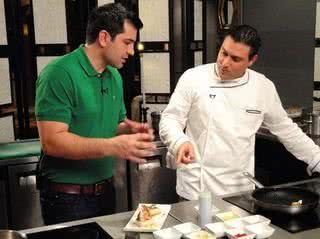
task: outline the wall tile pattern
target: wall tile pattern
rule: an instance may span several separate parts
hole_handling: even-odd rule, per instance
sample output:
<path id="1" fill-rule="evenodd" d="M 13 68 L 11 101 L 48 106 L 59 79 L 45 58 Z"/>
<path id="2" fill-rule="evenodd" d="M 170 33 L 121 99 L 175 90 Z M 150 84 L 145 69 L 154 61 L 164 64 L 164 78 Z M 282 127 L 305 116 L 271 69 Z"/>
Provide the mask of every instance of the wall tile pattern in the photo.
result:
<path id="1" fill-rule="evenodd" d="M 65 0 L 33 0 L 34 27 L 35 31 L 35 38 L 36 44 L 63 44 L 67 43 L 67 33 L 65 5 Z"/>

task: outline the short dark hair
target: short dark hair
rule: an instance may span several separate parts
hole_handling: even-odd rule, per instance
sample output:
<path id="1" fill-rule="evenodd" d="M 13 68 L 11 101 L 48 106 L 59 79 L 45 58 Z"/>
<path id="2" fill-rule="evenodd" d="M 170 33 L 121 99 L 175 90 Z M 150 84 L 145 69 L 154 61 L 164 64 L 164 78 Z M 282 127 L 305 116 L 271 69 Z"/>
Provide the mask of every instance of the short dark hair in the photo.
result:
<path id="1" fill-rule="evenodd" d="M 261 39 L 256 29 L 248 25 L 239 25 L 231 28 L 229 32 L 226 35 L 226 37 L 229 36 L 236 42 L 244 43 L 244 44 L 249 46 L 251 48 L 249 56 L 249 59 L 253 59 L 251 58 L 258 53 L 259 49 L 261 46 Z"/>
<path id="2" fill-rule="evenodd" d="M 86 42 L 90 44 L 94 42 L 97 38 L 100 31 L 105 30 L 110 34 L 112 39 L 118 34 L 124 32 L 124 23 L 126 19 L 138 30 L 143 27 L 143 23 L 135 13 L 126 9 L 124 6 L 119 3 L 111 3 L 109 4 L 105 4 L 92 10 L 93 11 L 89 14 L 87 27 L 86 32 Z"/>

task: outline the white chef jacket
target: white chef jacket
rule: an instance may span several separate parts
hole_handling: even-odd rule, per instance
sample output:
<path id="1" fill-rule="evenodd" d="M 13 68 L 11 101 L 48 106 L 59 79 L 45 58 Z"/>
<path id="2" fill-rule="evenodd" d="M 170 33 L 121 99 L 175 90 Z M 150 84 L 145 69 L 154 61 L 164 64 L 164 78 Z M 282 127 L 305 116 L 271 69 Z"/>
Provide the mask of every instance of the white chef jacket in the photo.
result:
<path id="1" fill-rule="evenodd" d="M 168 105 L 162 114 L 159 129 L 161 139 L 168 147 L 167 164 L 175 168 L 175 156 L 181 144 L 188 141 L 194 144 L 196 153 L 196 158 L 194 162 L 177 168 L 177 193 L 184 198 L 191 200 L 197 200 L 200 191 L 208 190 L 217 195 L 221 195 L 231 193 L 253 189 L 253 184 L 241 173 L 246 171 L 254 175 L 254 153 L 255 135 L 262 123 L 276 136 L 293 155 L 307 163 L 309 172 L 314 171 L 320 171 L 320 149 L 287 115 L 281 104 L 280 99 L 273 83 L 262 74 L 249 69 L 247 69 L 243 77 L 233 80 L 221 80 L 215 72 L 216 64 L 212 63 L 187 70 L 180 78 Z"/>

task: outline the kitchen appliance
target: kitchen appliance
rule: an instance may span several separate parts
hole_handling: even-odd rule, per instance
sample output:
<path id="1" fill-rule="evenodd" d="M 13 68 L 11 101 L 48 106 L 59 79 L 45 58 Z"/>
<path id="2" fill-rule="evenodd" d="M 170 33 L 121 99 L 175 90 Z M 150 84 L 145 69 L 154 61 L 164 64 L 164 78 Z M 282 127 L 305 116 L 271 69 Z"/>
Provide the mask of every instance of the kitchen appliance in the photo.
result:
<path id="1" fill-rule="evenodd" d="M 274 188 L 276 187 L 265 187 L 259 182 L 250 174 L 247 172 L 242 173 L 252 182 L 259 188 L 253 191 L 252 196 L 254 199 L 257 206 L 264 210 L 271 211 L 279 212 L 291 215 L 296 215 L 304 213 L 311 211 L 318 206 L 319 196 L 315 193 L 305 189 L 290 187 Z"/>
<path id="2" fill-rule="evenodd" d="M 32 233 L 27 234 L 27 238 L 30 239 L 56 239 L 60 238 L 77 239 L 112 239 L 112 237 L 105 231 L 95 222 L 92 223 L 82 224 L 74 226 L 66 227 L 50 230 Z"/>
<path id="3" fill-rule="evenodd" d="M 0 238 L 3 239 L 27 239 L 26 235 L 17 231 L 9 230 L 0 230 Z"/>
<path id="4" fill-rule="evenodd" d="M 303 214 L 295 215 L 294 216 L 277 212 L 264 210 L 256 206 L 255 200 L 252 196 L 252 192 L 246 192 L 236 196 L 225 197 L 222 199 L 247 211 L 252 214 L 259 214 L 271 219 L 271 223 L 279 227 L 292 233 L 295 233 L 320 227 L 320 207 L 318 206 L 313 210 Z M 320 178 L 315 178 L 308 180 L 302 181 L 290 184 L 290 186 L 307 190 L 311 191 L 319 195 L 320 193 Z"/>
<path id="5" fill-rule="evenodd" d="M 152 127 L 154 130 L 155 131 L 155 135 L 159 135 L 159 125 L 161 117 L 161 112 L 159 111 L 153 111 L 152 113 L 151 111 Z"/>
<path id="6" fill-rule="evenodd" d="M 178 202 L 179 198 L 176 192 L 176 170 L 171 169 L 166 167 L 166 163 L 165 156 L 166 158 L 167 149 L 165 145 L 160 141 L 155 141 L 157 149 L 154 153 L 154 155 L 146 158 L 147 162 L 142 164 L 137 164 L 130 161 L 129 172 L 129 190 L 130 194 L 129 207 L 134 210 L 140 203 L 145 203 L 170 204 Z"/>
<path id="7" fill-rule="evenodd" d="M 313 112 L 312 115 L 312 135 L 316 136 L 320 136 L 320 112 Z"/>

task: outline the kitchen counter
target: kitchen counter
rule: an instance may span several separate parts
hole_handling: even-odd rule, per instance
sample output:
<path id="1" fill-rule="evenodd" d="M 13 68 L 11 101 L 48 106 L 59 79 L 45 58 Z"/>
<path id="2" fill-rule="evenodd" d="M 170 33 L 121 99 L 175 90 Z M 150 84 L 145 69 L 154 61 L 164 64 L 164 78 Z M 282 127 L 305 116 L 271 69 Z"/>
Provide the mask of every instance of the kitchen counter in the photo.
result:
<path id="1" fill-rule="evenodd" d="M 125 239 L 125 233 L 123 229 L 126 225 L 132 216 L 135 211 L 125 212 L 111 215 L 92 218 L 75 221 L 53 225 L 35 228 L 23 230 L 19 231 L 26 234 L 56 229 L 63 227 L 71 226 L 88 223 L 93 222 L 97 223 L 111 236 L 115 239 Z M 162 228 L 170 227 L 182 223 L 170 215 L 169 214 Z M 140 233 L 140 239 L 149 239 L 153 238 L 153 233 Z"/>
<path id="2" fill-rule="evenodd" d="M 125 238 L 125 234 L 122 230 L 129 220 L 134 213 L 131 211 L 112 215 L 99 217 L 76 221 L 54 225 L 30 229 L 21 231 L 21 232 L 26 233 L 30 233 L 53 229 L 58 228 L 64 226 L 69 226 L 92 222 L 96 222 L 107 232 L 115 239 L 121 239 Z M 178 203 L 172 205 L 172 208 L 166 221 L 163 227 L 164 228 L 173 226 L 182 222 L 192 222 L 198 224 L 197 212 L 194 207 L 197 203 L 197 201 L 187 201 Z M 274 234 L 269 238 L 274 239 L 304 239 L 306 238 L 311 239 L 320 237 L 320 228 L 314 229 L 292 234 L 276 226 L 272 225 L 276 230 Z M 219 197 L 215 197 L 213 200 L 213 204 L 222 211 L 232 211 L 241 216 L 245 216 L 249 215 L 249 213 L 225 201 Z M 153 238 L 152 233 L 141 233 L 140 239 L 144 239 Z M 298 183 L 290 183 L 283 186 L 291 186 Z M 298 182 L 299 183 L 311 181 L 309 180 Z M 319 178 L 317 179 L 311 179 L 314 180 L 320 180 Z"/>
<path id="3" fill-rule="evenodd" d="M 33 163 L 38 161 L 38 155 L 39 157 L 41 151 L 41 147 L 39 139 L 31 139 L 29 140 L 24 140 L 5 143 L 1 143 L 0 146 L 0 166 L 4 166 L 23 163 Z"/>

